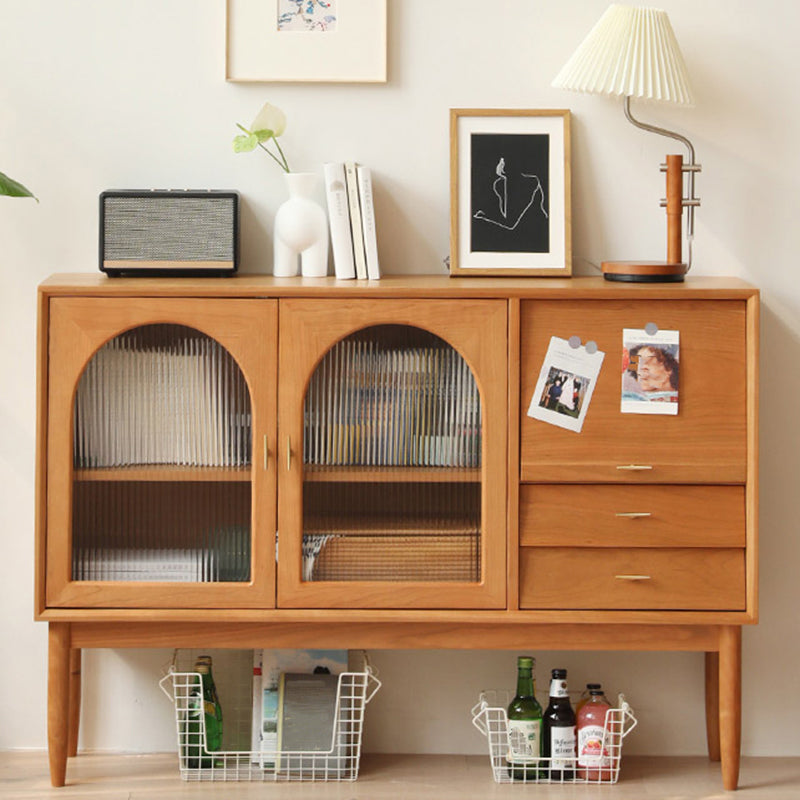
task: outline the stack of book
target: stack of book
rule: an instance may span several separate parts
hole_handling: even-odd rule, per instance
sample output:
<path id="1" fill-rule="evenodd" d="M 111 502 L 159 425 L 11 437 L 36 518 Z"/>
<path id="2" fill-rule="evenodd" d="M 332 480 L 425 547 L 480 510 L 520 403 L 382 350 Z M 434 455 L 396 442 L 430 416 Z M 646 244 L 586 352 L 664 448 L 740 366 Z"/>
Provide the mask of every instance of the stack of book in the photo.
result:
<path id="1" fill-rule="evenodd" d="M 73 579 L 89 581 L 210 582 L 244 582 L 249 580 L 250 568 L 249 530 L 232 526 L 228 528 L 197 532 L 200 543 L 194 547 L 171 547 L 163 544 L 140 546 L 135 542 L 121 545 L 92 542 L 92 546 L 83 546 L 79 542 L 73 549 Z"/>
<path id="2" fill-rule="evenodd" d="M 304 457 L 306 465 L 415 466 L 434 466 L 472 468 L 480 466 L 481 440 L 480 394 L 470 368 L 458 352 L 447 346 L 387 347 L 379 341 L 346 339 L 331 349 L 312 377 L 305 403 Z"/>
<path id="3" fill-rule="evenodd" d="M 325 183 L 328 206 L 335 274 L 338 279 L 350 279 L 354 278 L 376 280 L 380 278 L 371 172 L 368 168 L 352 162 L 329 162 L 324 165 Z"/>
<path id="4" fill-rule="evenodd" d="M 77 468 L 121 467 L 140 464 L 233 467 L 249 466 L 251 454 L 251 414 L 249 392 L 241 371 L 231 355 L 213 339 L 185 326 L 159 324 L 140 327 L 117 336 L 101 348 L 89 362 L 78 384 L 75 405 L 75 434 L 74 461 Z"/>

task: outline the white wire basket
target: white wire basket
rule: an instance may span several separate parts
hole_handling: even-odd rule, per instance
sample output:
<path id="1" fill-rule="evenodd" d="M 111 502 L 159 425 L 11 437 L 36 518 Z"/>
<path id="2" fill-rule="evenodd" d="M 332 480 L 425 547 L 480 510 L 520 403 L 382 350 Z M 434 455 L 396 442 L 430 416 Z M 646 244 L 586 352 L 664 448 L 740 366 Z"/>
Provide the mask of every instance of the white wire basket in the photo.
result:
<path id="1" fill-rule="evenodd" d="M 597 751 L 601 754 L 591 766 L 579 765 L 577 757 L 553 759 L 541 757 L 532 762 L 520 749 L 515 750 L 514 740 L 510 733 L 506 709 L 513 698 L 512 691 L 482 691 L 479 701 L 471 710 L 473 724 L 488 740 L 490 761 L 494 779 L 498 783 L 534 783 L 613 784 L 618 781 L 620 769 L 623 740 L 637 724 L 633 711 L 623 695 L 619 695 L 618 706 L 607 711 L 602 740 Z"/>
<path id="2" fill-rule="evenodd" d="M 184 781 L 355 781 L 358 776 L 365 705 L 374 697 L 382 684 L 365 657 L 363 671 L 341 673 L 338 677 L 335 708 L 328 749 L 306 750 L 276 750 L 226 749 L 210 752 L 207 748 L 205 715 L 196 713 L 197 694 L 202 685 L 200 674 L 192 671 L 179 671 L 174 662 L 158 685 L 174 705 L 180 774 Z M 250 731 L 250 720 L 237 719 L 238 709 L 223 702 L 224 727 Z M 231 737 L 223 737 L 223 748 L 231 744 Z M 251 742 L 239 735 L 238 742 Z M 238 744 L 235 736 L 232 744 Z"/>

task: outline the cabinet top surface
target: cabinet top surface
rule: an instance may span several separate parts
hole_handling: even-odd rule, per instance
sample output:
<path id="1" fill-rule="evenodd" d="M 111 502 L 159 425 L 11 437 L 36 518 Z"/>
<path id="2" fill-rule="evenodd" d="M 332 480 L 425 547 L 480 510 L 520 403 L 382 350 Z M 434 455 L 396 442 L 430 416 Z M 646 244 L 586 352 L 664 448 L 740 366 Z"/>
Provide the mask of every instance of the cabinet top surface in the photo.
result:
<path id="1" fill-rule="evenodd" d="M 683 283 L 627 283 L 607 281 L 601 277 L 537 278 L 451 277 L 447 275 L 388 275 L 377 281 L 339 280 L 333 277 L 319 278 L 276 278 L 270 275 L 244 274 L 221 278 L 137 278 L 109 277 L 99 273 L 65 273 L 52 275 L 40 284 L 39 293 L 50 296 L 60 295 L 222 297 L 318 297 L 362 298 L 397 297 L 401 298 L 456 297 L 567 299 L 589 298 L 594 299 L 696 299 L 705 297 L 743 299 L 759 294 L 755 287 L 737 278 L 706 276 L 689 277 Z"/>

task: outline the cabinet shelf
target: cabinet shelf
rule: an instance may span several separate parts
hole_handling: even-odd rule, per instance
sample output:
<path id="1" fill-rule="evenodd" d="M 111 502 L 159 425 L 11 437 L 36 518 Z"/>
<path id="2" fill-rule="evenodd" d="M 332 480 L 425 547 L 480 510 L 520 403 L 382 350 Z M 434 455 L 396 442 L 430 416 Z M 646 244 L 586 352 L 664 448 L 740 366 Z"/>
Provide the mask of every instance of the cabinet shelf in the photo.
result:
<path id="1" fill-rule="evenodd" d="M 304 530 L 305 536 L 324 535 L 359 537 L 364 536 L 443 537 L 450 536 L 471 536 L 478 537 L 480 533 L 480 519 L 471 518 L 466 514 L 461 518 L 433 518 L 429 516 L 409 516 L 401 518 L 394 515 L 388 516 L 358 516 L 350 514 L 306 519 Z"/>
<path id="2" fill-rule="evenodd" d="M 435 483 L 481 483 L 481 468 L 433 467 L 401 467 L 393 466 L 387 467 L 365 466 L 329 466 L 307 465 L 304 468 L 304 481 L 312 482 L 394 483 L 416 482 Z"/>
<path id="3" fill-rule="evenodd" d="M 138 465 L 134 466 L 107 468 L 75 468 L 73 477 L 76 482 L 250 482 L 252 475 L 251 467 L 196 467 L 165 465 Z"/>

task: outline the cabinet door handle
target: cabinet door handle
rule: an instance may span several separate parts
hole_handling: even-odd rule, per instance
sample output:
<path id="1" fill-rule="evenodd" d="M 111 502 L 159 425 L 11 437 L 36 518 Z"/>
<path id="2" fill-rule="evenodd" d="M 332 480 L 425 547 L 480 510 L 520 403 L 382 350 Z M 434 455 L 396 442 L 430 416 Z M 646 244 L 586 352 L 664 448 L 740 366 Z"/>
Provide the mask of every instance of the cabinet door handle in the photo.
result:
<path id="1" fill-rule="evenodd" d="M 266 434 L 263 437 L 263 467 L 264 471 L 268 470 L 269 461 L 269 457 L 268 438 Z"/>
<path id="2" fill-rule="evenodd" d="M 619 518 L 634 519 L 643 518 L 647 518 L 652 516 L 652 512 L 616 512 L 615 516 Z"/>
<path id="3" fill-rule="evenodd" d="M 642 581 L 651 580 L 651 575 L 633 574 L 619 574 L 614 576 L 615 580 L 634 581 Z"/>
<path id="4" fill-rule="evenodd" d="M 292 452 L 291 447 L 291 437 L 287 435 L 287 444 L 286 448 L 287 456 L 287 460 L 286 465 L 287 471 L 291 471 Z"/>
<path id="5" fill-rule="evenodd" d="M 639 471 L 652 470 L 654 466 L 650 465 L 641 465 L 632 464 L 628 465 L 619 465 L 615 468 L 618 470 L 635 471 Z"/>

